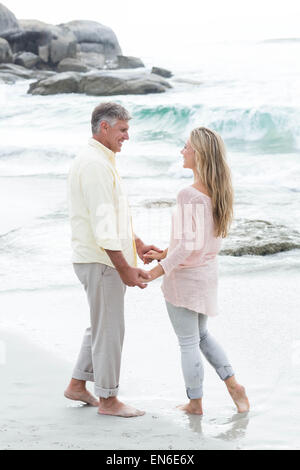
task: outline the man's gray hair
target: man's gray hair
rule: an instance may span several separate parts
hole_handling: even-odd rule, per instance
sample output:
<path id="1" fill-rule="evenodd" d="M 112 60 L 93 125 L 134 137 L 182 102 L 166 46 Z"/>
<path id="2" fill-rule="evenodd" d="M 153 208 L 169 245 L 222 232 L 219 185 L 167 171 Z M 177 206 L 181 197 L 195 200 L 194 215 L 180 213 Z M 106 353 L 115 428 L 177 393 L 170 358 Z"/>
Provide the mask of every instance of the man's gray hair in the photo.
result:
<path id="1" fill-rule="evenodd" d="M 93 136 L 99 133 L 101 121 L 107 121 L 109 125 L 112 126 L 119 120 L 130 121 L 131 117 L 129 113 L 125 108 L 120 105 L 116 103 L 110 102 L 102 103 L 95 108 L 92 114 L 91 122 L 92 132 Z"/>

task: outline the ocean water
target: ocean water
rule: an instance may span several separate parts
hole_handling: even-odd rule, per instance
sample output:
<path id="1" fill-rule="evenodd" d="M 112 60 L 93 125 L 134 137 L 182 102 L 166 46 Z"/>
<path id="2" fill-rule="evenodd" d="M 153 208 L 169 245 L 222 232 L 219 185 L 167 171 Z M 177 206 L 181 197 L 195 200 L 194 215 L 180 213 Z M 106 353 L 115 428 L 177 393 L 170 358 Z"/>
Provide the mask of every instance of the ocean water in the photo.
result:
<path id="1" fill-rule="evenodd" d="M 156 63 L 170 67 L 174 74 L 171 80 L 173 88 L 165 94 L 138 96 L 119 96 L 112 98 L 128 108 L 133 117 L 130 126 L 130 140 L 117 157 L 119 170 L 125 181 L 133 213 L 135 231 L 148 241 L 167 247 L 170 225 L 170 212 L 177 193 L 181 188 L 192 183 L 191 172 L 182 168 L 181 149 L 192 128 L 201 124 L 218 131 L 225 140 L 235 188 L 235 220 L 229 237 L 224 242 L 220 264 L 221 274 L 241 271 L 273 269 L 286 270 L 299 269 L 300 227 L 299 209 L 300 205 L 300 100 L 299 95 L 300 67 L 295 58 L 299 53 L 300 43 L 296 41 L 274 42 L 199 44 L 199 56 L 188 54 L 189 48 L 178 52 L 179 57 L 144 58 L 147 68 Z M 90 113 L 102 98 L 81 95 L 33 96 L 27 94 L 29 81 L 21 81 L 14 85 L 0 84 L 0 166 L 2 213 L 0 224 L 0 247 L 1 253 L 0 290 L 37 289 L 73 284 L 75 280 L 69 269 L 70 245 L 66 195 L 66 178 L 71 161 L 90 136 Z"/>
<path id="2" fill-rule="evenodd" d="M 165 94 L 138 96 L 120 96 L 112 97 L 131 111 L 130 139 L 117 156 L 117 166 L 126 186 L 132 210 L 135 231 L 144 241 L 164 247 L 168 245 L 171 211 L 178 191 L 193 182 L 191 173 L 182 167 L 181 149 L 192 128 L 201 125 L 212 128 L 221 134 L 225 142 L 235 190 L 235 218 L 229 237 L 225 240 L 219 261 L 223 315 L 211 326 L 226 347 L 235 347 L 235 362 L 244 382 L 249 384 L 254 411 L 251 416 L 231 425 L 229 406 L 215 422 L 216 407 L 203 424 L 205 434 L 219 435 L 223 441 L 242 437 L 247 430 L 249 448 L 279 448 L 298 447 L 298 424 L 286 415 L 293 416 L 299 393 L 298 375 L 294 374 L 294 384 L 285 381 L 292 343 L 294 338 L 294 371 L 299 367 L 299 322 L 296 312 L 300 259 L 300 67 L 299 61 L 300 41 L 201 44 L 176 50 L 174 56 L 142 57 L 147 67 L 158 65 L 170 68 L 175 73 L 170 82 L 174 87 Z M 73 320 L 75 309 L 85 308 L 86 303 L 71 266 L 70 230 L 68 221 L 66 181 L 71 161 L 90 136 L 90 114 L 102 98 L 81 95 L 33 96 L 27 94 L 30 82 L 20 81 L 13 85 L 0 84 L 0 190 L 1 206 L 0 229 L 0 293 L 3 310 L 0 320 L 2 326 L 27 331 L 31 338 L 71 361 L 75 356 L 85 320 L 78 315 Z M 158 325 L 165 336 L 171 334 L 169 323 L 160 319 L 162 302 L 157 283 L 150 286 L 143 299 L 134 289 L 128 293 L 128 300 L 143 313 L 142 319 L 151 334 Z M 151 389 L 154 375 L 158 391 L 162 377 L 155 369 L 160 357 L 152 354 L 151 336 L 137 340 L 134 325 L 139 319 L 138 312 L 130 312 L 129 335 L 142 349 L 144 342 L 149 355 L 147 360 L 148 382 L 141 364 L 136 364 L 140 372 L 131 371 L 125 382 L 130 395 L 133 386 L 127 383 L 134 372 L 141 375 L 138 393 L 142 396 Z M 208 374 L 208 387 L 214 404 L 221 400 L 212 377 Z M 128 341 L 125 364 L 133 364 L 137 354 Z M 239 290 L 241 312 L 245 317 L 242 322 L 236 306 L 236 294 Z M 273 416 L 281 429 L 290 429 L 291 436 L 272 427 Z M 183 429 L 193 428 L 195 423 L 179 419 Z M 160 346 L 167 357 L 169 345 L 160 338 Z M 182 386 L 177 375 L 173 374 L 171 369 L 176 391 Z M 285 305 L 285 310 L 274 316 L 277 305 Z M 161 395 L 168 398 L 170 392 L 166 385 Z M 280 407 L 280 395 L 284 396 L 285 409 Z M 151 305 L 157 306 L 152 318 Z M 171 351 L 178 351 L 174 341 Z M 228 424 L 228 434 L 221 432 Z"/>

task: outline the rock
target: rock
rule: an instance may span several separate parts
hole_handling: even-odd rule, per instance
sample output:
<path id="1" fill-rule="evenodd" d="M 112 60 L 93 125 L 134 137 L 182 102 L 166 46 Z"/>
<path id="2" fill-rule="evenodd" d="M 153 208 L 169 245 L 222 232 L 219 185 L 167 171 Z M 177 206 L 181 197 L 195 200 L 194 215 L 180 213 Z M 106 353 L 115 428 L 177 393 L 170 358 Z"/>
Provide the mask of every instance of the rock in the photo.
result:
<path id="1" fill-rule="evenodd" d="M 119 55 L 117 57 L 118 64 L 118 68 L 134 68 L 145 67 L 145 66 L 141 60 L 141 59 L 135 57 Z"/>
<path id="2" fill-rule="evenodd" d="M 102 54 L 105 55 L 105 48 L 103 44 L 99 43 L 88 43 L 84 42 L 79 44 L 79 48 L 81 52 L 94 53 Z"/>
<path id="3" fill-rule="evenodd" d="M 30 52 L 23 52 L 19 54 L 18 54 L 16 58 L 15 59 L 15 64 L 20 65 L 26 68 L 30 68 L 28 69 L 35 67 L 40 60 L 39 56 Z"/>
<path id="4" fill-rule="evenodd" d="M 2 4 L 0 4 L 0 37 L 4 38 L 8 40 L 11 37 L 17 36 L 20 32 L 20 27 L 16 18 L 14 14 L 6 7 Z"/>
<path id="5" fill-rule="evenodd" d="M 8 42 L 4 39 L 2 38 L 0 38 L 0 63 L 12 63 L 13 61 L 13 57 L 11 49 Z"/>
<path id="6" fill-rule="evenodd" d="M 152 67 L 151 73 L 161 76 L 165 78 L 169 78 L 173 76 L 172 72 L 166 69 L 158 67 Z"/>
<path id="7" fill-rule="evenodd" d="M 75 36 L 67 28 L 52 25 L 36 20 L 20 20 L 19 23 L 22 30 L 22 34 L 13 40 L 9 41 L 14 52 L 21 52 L 25 51 L 33 53 L 39 56 L 42 61 L 55 65 L 66 57 L 76 57 L 77 45 Z"/>
<path id="8" fill-rule="evenodd" d="M 64 93 L 78 93 L 79 89 L 79 85 L 81 77 L 79 73 L 73 72 L 67 72 L 56 74 L 49 78 L 32 83 L 29 88 L 28 93 L 34 95 L 50 95 Z"/>
<path id="9" fill-rule="evenodd" d="M 77 53 L 76 42 L 68 41 L 70 40 L 61 37 L 57 39 L 52 39 L 50 46 L 50 60 L 52 64 L 56 64 L 60 62 L 62 60 L 66 58 L 75 58 Z"/>
<path id="10" fill-rule="evenodd" d="M 169 84 L 160 82 L 154 77 L 148 74 L 132 76 L 124 76 L 116 74 L 101 72 L 94 72 L 83 77 L 79 87 L 79 91 L 88 95 L 101 96 L 106 96 L 122 94 L 139 94 L 158 93 L 165 92 Z"/>
<path id="11" fill-rule="evenodd" d="M 137 94 L 160 93 L 164 92 L 171 87 L 168 82 L 153 74 L 128 74 L 94 71 L 96 72 L 82 74 L 78 72 L 66 72 L 57 74 L 49 78 L 32 83 L 29 88 L 28 93 L 36 95 L 43 95 L 65 93 L 84 93 L 88 95 L 99 96 L 107 96 L 123 94 Z"/>
<path id="12" fill-rule="evenodd" d="M 119 54 L 121 54 L 121 49 L 116 36 L 112 29 L 94 21 L 80 20 L 76 21 L 73 21 L 59 25 L 66 28 L 74 34 L 79 45 L 84 44 L 82 52 L 99 52 L 100 49 L 95 50 L 95 46 L 87 46 L 86 44 L 99 44 L 103 46 L 103 50 L 100 52 L 104 54 L 105 58 L 110 58 L 115 57 Z M 89 49 L 91 47 L 93 48 L 93 50 Z"/>
<path id="13" fill-rule="evenodd" d="M 7 74 L 15 76 L 16 78 L 27 79 L 31 79 L 33 76 L 33 71 L 25 68 L 21 66 L 14 64 L 0 64 L 0 73 L 3 74 Z"/>
<path id="14" fill-rule="evenodd" d="M 91 52 L 81 52 L 77 53 L 77 58 L 84 63 L 87 67 L 92 68 L 104 69 L 103 68 L 104 66 L 106 61 L 105 56 L 102 54 L 95 53 Z"/>
<path id="15" fill-rule="evenodd" d="M 70 58 L 66 58 L 59 62 L 57 69 L 59 73 L 68 71 L 83 72 L 87 72 L 89 69 L 83 62 L 77 59 Z"/>
<path id="16" fill-rule="evenodd" d="M 45 79 L 54 74 L 54 72 L 49 71 L 45 71 L 31 70 L 16 64 L 0 64 L 0 79 L 6 83 L 14 83 L 18 80 L 22 80 L 27 79 L 27 80 L 35 78 L 36 79 Z"/>
<path id="17" fill-rule="evenodd" d="M 38 46 L 38 54 L 43 63 L 47 63 L 49 60 L 49 56 L 50 52 L 49 49 L 49 45 L 46 45 L 42 46 Z"/>

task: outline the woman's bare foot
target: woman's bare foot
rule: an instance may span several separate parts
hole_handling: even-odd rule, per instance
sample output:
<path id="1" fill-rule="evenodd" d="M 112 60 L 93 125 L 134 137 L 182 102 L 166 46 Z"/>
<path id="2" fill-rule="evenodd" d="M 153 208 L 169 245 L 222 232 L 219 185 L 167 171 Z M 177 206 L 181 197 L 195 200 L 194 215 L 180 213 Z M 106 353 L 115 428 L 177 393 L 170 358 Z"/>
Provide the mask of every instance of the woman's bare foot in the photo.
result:
<path id="1" fill-rule="evenodd" d="M 65 397 L 71 400 L 78 401 L 80 401 L 87 404 L 96 407 L 100 406 L 99 405 L 99 400 L 90 393 L 86 388 L 86 384 L 84 381 L 80 381 L 75 379 L 72 379 L 69 385 L 65 391 L 64 394 Z"/>
<path id="2" fill-rule="evenodd" d="M 177 408 L 189 414 L 203 415 L 202 402 L 202 400 L 200 399 L 193 399 L 187 404 L 183 405 L 179 405 L 175 408 Z"/>
<path id="3" fill-rule="evenodd" d="M 248 412 L 250 408 L 250 404 L 246 394 L 245 389 L 242 385 L 237 384 L 233 387 L 228 387 L 228 390 L 237 408 L 238 412 L 239 413 L 243 413 Z"/>
<path id="4" fill-rule="evenodd" d="M 100 397 L 100 404 L 98 410 L 98 414 L 103 415 L 109 415 L 122 417 L 126 418 L 142 416 L 146 413 L 137 409 L 129 405 L 127 405 L 121 402 L 115 397 L 105 399 Z"/>

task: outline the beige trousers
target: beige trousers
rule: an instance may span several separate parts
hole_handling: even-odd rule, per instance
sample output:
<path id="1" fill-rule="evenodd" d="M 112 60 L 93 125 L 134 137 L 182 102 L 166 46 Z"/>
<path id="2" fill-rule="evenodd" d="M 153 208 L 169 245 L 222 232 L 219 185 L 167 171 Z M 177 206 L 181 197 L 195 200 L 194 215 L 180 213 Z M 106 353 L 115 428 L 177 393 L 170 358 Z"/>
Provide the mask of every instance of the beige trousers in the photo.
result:
<path id="1" fill-rule="evenodd" d="M 115 268 L 99 263 L 74 263 L 73 267 L 78 278 L 83 285 L 87 295 L 90 311 L 90 326 L 86 329 L 78 359 L 72 376 L 74 379 L 94 382 L 96 396 L 106 398 L 117 395 L 118 391 L 122 350 L 124 335 L 124 296 L 126 288 Z"/>

